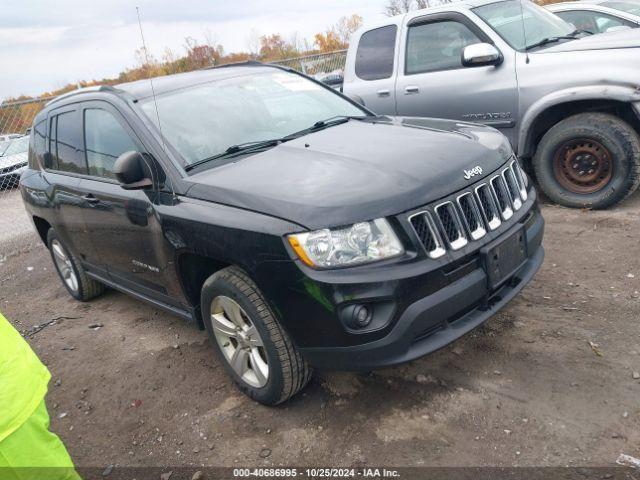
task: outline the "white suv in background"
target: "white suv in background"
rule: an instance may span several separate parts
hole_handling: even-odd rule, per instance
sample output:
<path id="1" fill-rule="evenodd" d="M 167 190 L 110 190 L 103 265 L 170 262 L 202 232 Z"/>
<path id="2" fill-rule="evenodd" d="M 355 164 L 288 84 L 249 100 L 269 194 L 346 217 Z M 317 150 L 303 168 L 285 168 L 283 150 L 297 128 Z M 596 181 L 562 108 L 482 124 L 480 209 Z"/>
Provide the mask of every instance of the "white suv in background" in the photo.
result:
<path id="1" fill-rule="evenodd" d="M 588 1 L 581 1 L 565 2 L 549 5 L 546 8 L 577 28 L 592 33 L 602 33 L 623 28 L 640 28 L 640 2 L 608 0 L 590 0 Z"/>

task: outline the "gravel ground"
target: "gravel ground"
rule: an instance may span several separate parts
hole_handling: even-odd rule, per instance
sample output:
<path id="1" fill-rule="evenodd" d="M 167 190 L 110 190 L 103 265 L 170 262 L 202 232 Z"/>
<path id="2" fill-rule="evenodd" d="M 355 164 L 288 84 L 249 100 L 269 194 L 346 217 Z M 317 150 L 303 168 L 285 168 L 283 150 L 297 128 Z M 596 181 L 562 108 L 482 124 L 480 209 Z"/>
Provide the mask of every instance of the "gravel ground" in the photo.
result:
<path id="1" fill-rule="evenodd" d="M 17 189 L 3 190 L 0 190 L 0 260 L 4 257 L 29 248 L 33 246 L 35 237 L 33 234 L 34 230 L 33 226 L 24 208 L 21 196 Z"/>
<path id="2" fill-rule="evenodd" d="M 17 251 L 7 255 L 8 245 L 15 247 L 15 237 L 0 244 L 0 308 L 21 332 L 57 319 L 27 339 L 54 375 L 47 398 L 52 429 L 62 437 L 77 465 L 86 467 L 123 466 L 274 466 L 278 465 L 377 466 L 611 466 L 621 453 L 640 458 L 640 380 L 633 377 L 640 369 L 640 195 L 636 195 L 615 210 L 602 212 L 578 211 L 545 205 L 543 211 L 547 221 L 546 262 L 531 284 L 501 312 L 476 331 L 435 354 L 403 366 L 364 375 L 317 372 L 305 392 L 279 408 L 260 407 L 236 391 L 214 355 L 203 332 L 177 318 L 113 291 L 85 305 L 71 300 L 56 277 L 47 251 L 30 234 Z M 17 201 L 14 194 L 0 198 L 3 221 L 6 203 Z"/>

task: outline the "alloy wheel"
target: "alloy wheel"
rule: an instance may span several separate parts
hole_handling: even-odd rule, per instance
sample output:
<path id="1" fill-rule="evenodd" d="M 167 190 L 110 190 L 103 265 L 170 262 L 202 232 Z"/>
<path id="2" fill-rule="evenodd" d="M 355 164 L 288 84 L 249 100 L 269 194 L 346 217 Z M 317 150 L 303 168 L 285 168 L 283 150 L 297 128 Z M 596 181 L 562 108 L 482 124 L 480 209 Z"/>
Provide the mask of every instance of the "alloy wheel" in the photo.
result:
<path id="1" fill-rule="evenodd" d="M 211 322 L 214 335 L 219 346 L 225 358 L 231 367 L 243 381 L 254 387 L 260 388 L 266 385 L 269 377 L 269 366 L 263 340 L 257 329 L 241 306 L 231 298 L 224 296 L 216 296 L 211 303 Z"/>
<path id="2" fill-rule="evenodd" d="M 78 284 L 78 279 L 73 268 L 73 264 L 61 244 L 58 240 L 52 240 L 51 246 L 55 263 L 60 274 L 67 287 L 74 292 L 78 292 L 79 282 Z"/>

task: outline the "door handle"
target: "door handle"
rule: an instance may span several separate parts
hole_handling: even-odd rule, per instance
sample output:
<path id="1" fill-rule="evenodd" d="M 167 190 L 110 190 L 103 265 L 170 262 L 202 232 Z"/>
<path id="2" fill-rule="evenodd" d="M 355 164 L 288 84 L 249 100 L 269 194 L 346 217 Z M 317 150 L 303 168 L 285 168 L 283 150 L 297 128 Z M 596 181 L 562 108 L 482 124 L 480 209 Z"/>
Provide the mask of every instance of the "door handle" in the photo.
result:
<path id="1" fill-rule="evenodd" d="M 99 201 L 98 197 L 97 199 L 93 194 L 88 194 L 84 196 L 83 195 L 82 199 L 87 202 L 93 204 L 98 203 Z"/>
<path id="2" fill-rule="evenodd" d="M 377 90 L 377 95 L 380 97 L 389 97 L 391 92 L 387 89 Z"/>
<path id="3" fill-rule="evenodd" d="M 419 93 L 420 90 L 418 86 L 408 86 L 406 87 L 405 88 L 405 94 L 407 95 L 411 94 L 415 94 Z"/>

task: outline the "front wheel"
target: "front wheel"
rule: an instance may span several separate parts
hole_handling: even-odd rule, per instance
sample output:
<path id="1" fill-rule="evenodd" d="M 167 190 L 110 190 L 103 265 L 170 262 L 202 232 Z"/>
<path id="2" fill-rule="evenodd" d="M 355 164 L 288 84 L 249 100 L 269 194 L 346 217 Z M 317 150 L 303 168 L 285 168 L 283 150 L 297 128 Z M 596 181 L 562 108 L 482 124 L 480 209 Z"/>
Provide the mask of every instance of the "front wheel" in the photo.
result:
<path id="1" fill-rule="evenodd" d="M 48 246 L 57 272 L 63 284 L 71 296 L 80 301 L 88 301 L 102 294 L 105 290 L 105 286 L 88 276 L 79 260 L 64 244 L 55 231 L 51 228 L 48 232 L 47 237 Z"/>
<path id="2" fill-rule="evenodd" d="M 553 126 L 543 137 L 539 144 L 533 160 L 533 165 L 539 185 L 547 196 L 553 201 L 561 205 L 573 208 L 583 208 L 602 209 L 610 207 L 618 203 L 636 190 L 640 181 L 640 137 L 627 123 L 612 115 L 601 113 L 585 113 L 572 116 Z"/>
<path id="3" fill-rule="evenodd" d="M 228 267 L 212 275 L 204 284 L 201 297 L 201 308 L 204 322 L 214 347 L 228 372 L 241 391 L 256 401 L 268 405 L 276 405 L 289 399 L 304 387 L 310 379 L 311 370 L 268 306 L 261 292 L 247 274 L 237 267 Z"/>

